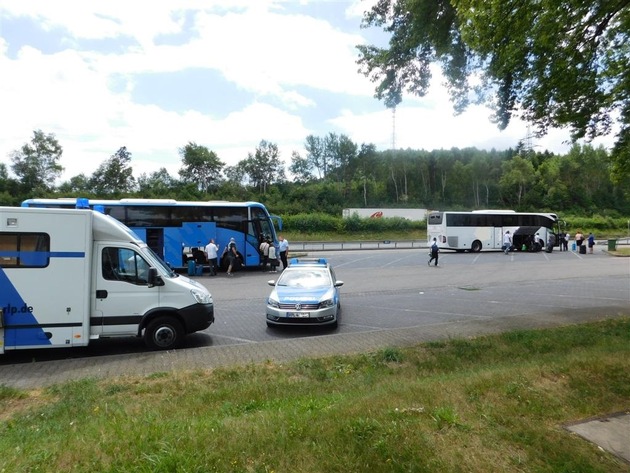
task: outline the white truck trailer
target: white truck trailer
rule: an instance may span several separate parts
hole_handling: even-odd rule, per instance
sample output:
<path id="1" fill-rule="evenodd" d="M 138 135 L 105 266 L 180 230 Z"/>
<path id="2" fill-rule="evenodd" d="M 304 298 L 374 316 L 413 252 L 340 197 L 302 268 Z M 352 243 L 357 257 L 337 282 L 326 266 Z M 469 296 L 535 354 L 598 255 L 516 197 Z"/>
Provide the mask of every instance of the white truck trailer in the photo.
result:
<path id="1" fill-rule="evenodd" d="M 109 337 L 138 336 L 152 349 L 170 349 L 178 346 L 186 334 L 206 329 L 214 322 L 214 309 L 212 297 L 208 290 L 196 281 L 175 273 L 141 240 L 125 226 L 113 218 L 91 210 L 0 207 L 0 353 L 10 350 L 41 348 L 87 346 L 91 340 Z"/>
<path id="2" fill-rule="evenodd" d="M 404 209 L 382 208 L 350 208 L 342 210 L 342 218 L 349 218 L 355 215 L 362 218 L 386 218 L 399 217 L 414 221 L 421 221 L 426 219 L 427 209 Z"/>

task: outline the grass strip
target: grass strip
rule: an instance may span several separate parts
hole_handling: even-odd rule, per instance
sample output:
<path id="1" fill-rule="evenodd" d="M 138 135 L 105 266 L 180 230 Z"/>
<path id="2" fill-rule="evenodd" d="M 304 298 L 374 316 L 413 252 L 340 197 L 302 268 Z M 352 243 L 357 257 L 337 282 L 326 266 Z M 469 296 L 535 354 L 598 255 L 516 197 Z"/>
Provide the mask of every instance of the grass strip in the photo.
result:
<path id="1" fill-rule="evenodd" d="M 630 318 L 544 330 L 516 331 L 491 336 L 427 343 L 408 349 L 391 348 L 361 355 L 299 360 L 285 365 L 270 363 L 230 369 L 155 374 L 147 377 L 106 380 L 87 379 L 28 392 L 0 386 L 0 471 L 54 472 L 58 471 L 95 472 L 458 472 L 518 471 L 523 472 L 628 472 L 628 465 L 563 429 L 562 424 L 598 415 L 627 410 L 630 406 Z"/>

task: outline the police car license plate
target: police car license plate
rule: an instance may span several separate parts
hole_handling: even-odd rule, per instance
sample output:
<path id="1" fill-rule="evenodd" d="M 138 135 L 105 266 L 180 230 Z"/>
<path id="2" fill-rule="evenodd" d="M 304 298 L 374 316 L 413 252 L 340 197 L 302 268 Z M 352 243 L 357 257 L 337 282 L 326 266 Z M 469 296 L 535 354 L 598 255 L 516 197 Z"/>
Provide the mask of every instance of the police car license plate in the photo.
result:
<path id="1" fill-rule="evenodd" d="M 310 317 L 310 313 L 308 312 L 288 312 L 287 315 L 288 317 L 299 318 L 306 318 Z"/>

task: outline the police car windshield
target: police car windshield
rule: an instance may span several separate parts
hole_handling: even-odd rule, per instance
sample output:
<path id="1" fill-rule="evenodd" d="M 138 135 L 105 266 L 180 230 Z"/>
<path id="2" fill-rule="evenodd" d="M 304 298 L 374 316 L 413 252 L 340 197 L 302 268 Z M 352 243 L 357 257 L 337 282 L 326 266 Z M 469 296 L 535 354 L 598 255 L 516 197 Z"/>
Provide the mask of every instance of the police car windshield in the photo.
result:
<path id="1" fill-rule="evenodd" d="M 331 285 L 330 273 L 327 270 L 318 268 L 310 268 L 290 269 L 284 271 L 279 280 L 277 285 L 280 286 L 304 288 L 327 287 Z"/>

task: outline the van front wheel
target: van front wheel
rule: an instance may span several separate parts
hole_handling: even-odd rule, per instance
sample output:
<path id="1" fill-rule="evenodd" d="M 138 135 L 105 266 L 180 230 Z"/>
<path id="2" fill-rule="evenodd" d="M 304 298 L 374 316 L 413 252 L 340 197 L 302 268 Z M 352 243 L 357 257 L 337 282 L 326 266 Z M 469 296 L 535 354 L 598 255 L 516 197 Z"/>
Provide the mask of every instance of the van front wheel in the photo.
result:
<path id="1" fill-rule="evenodd" d="M 157 350 L 166 350 L 176 348 L 181 342 L 184 336 L 184 332 L 183 327 L 179 321 L 171 317 L 159 317 L 149 323 L 145 331 L 144 338 L 145 343 L 150 349 Z"/>

